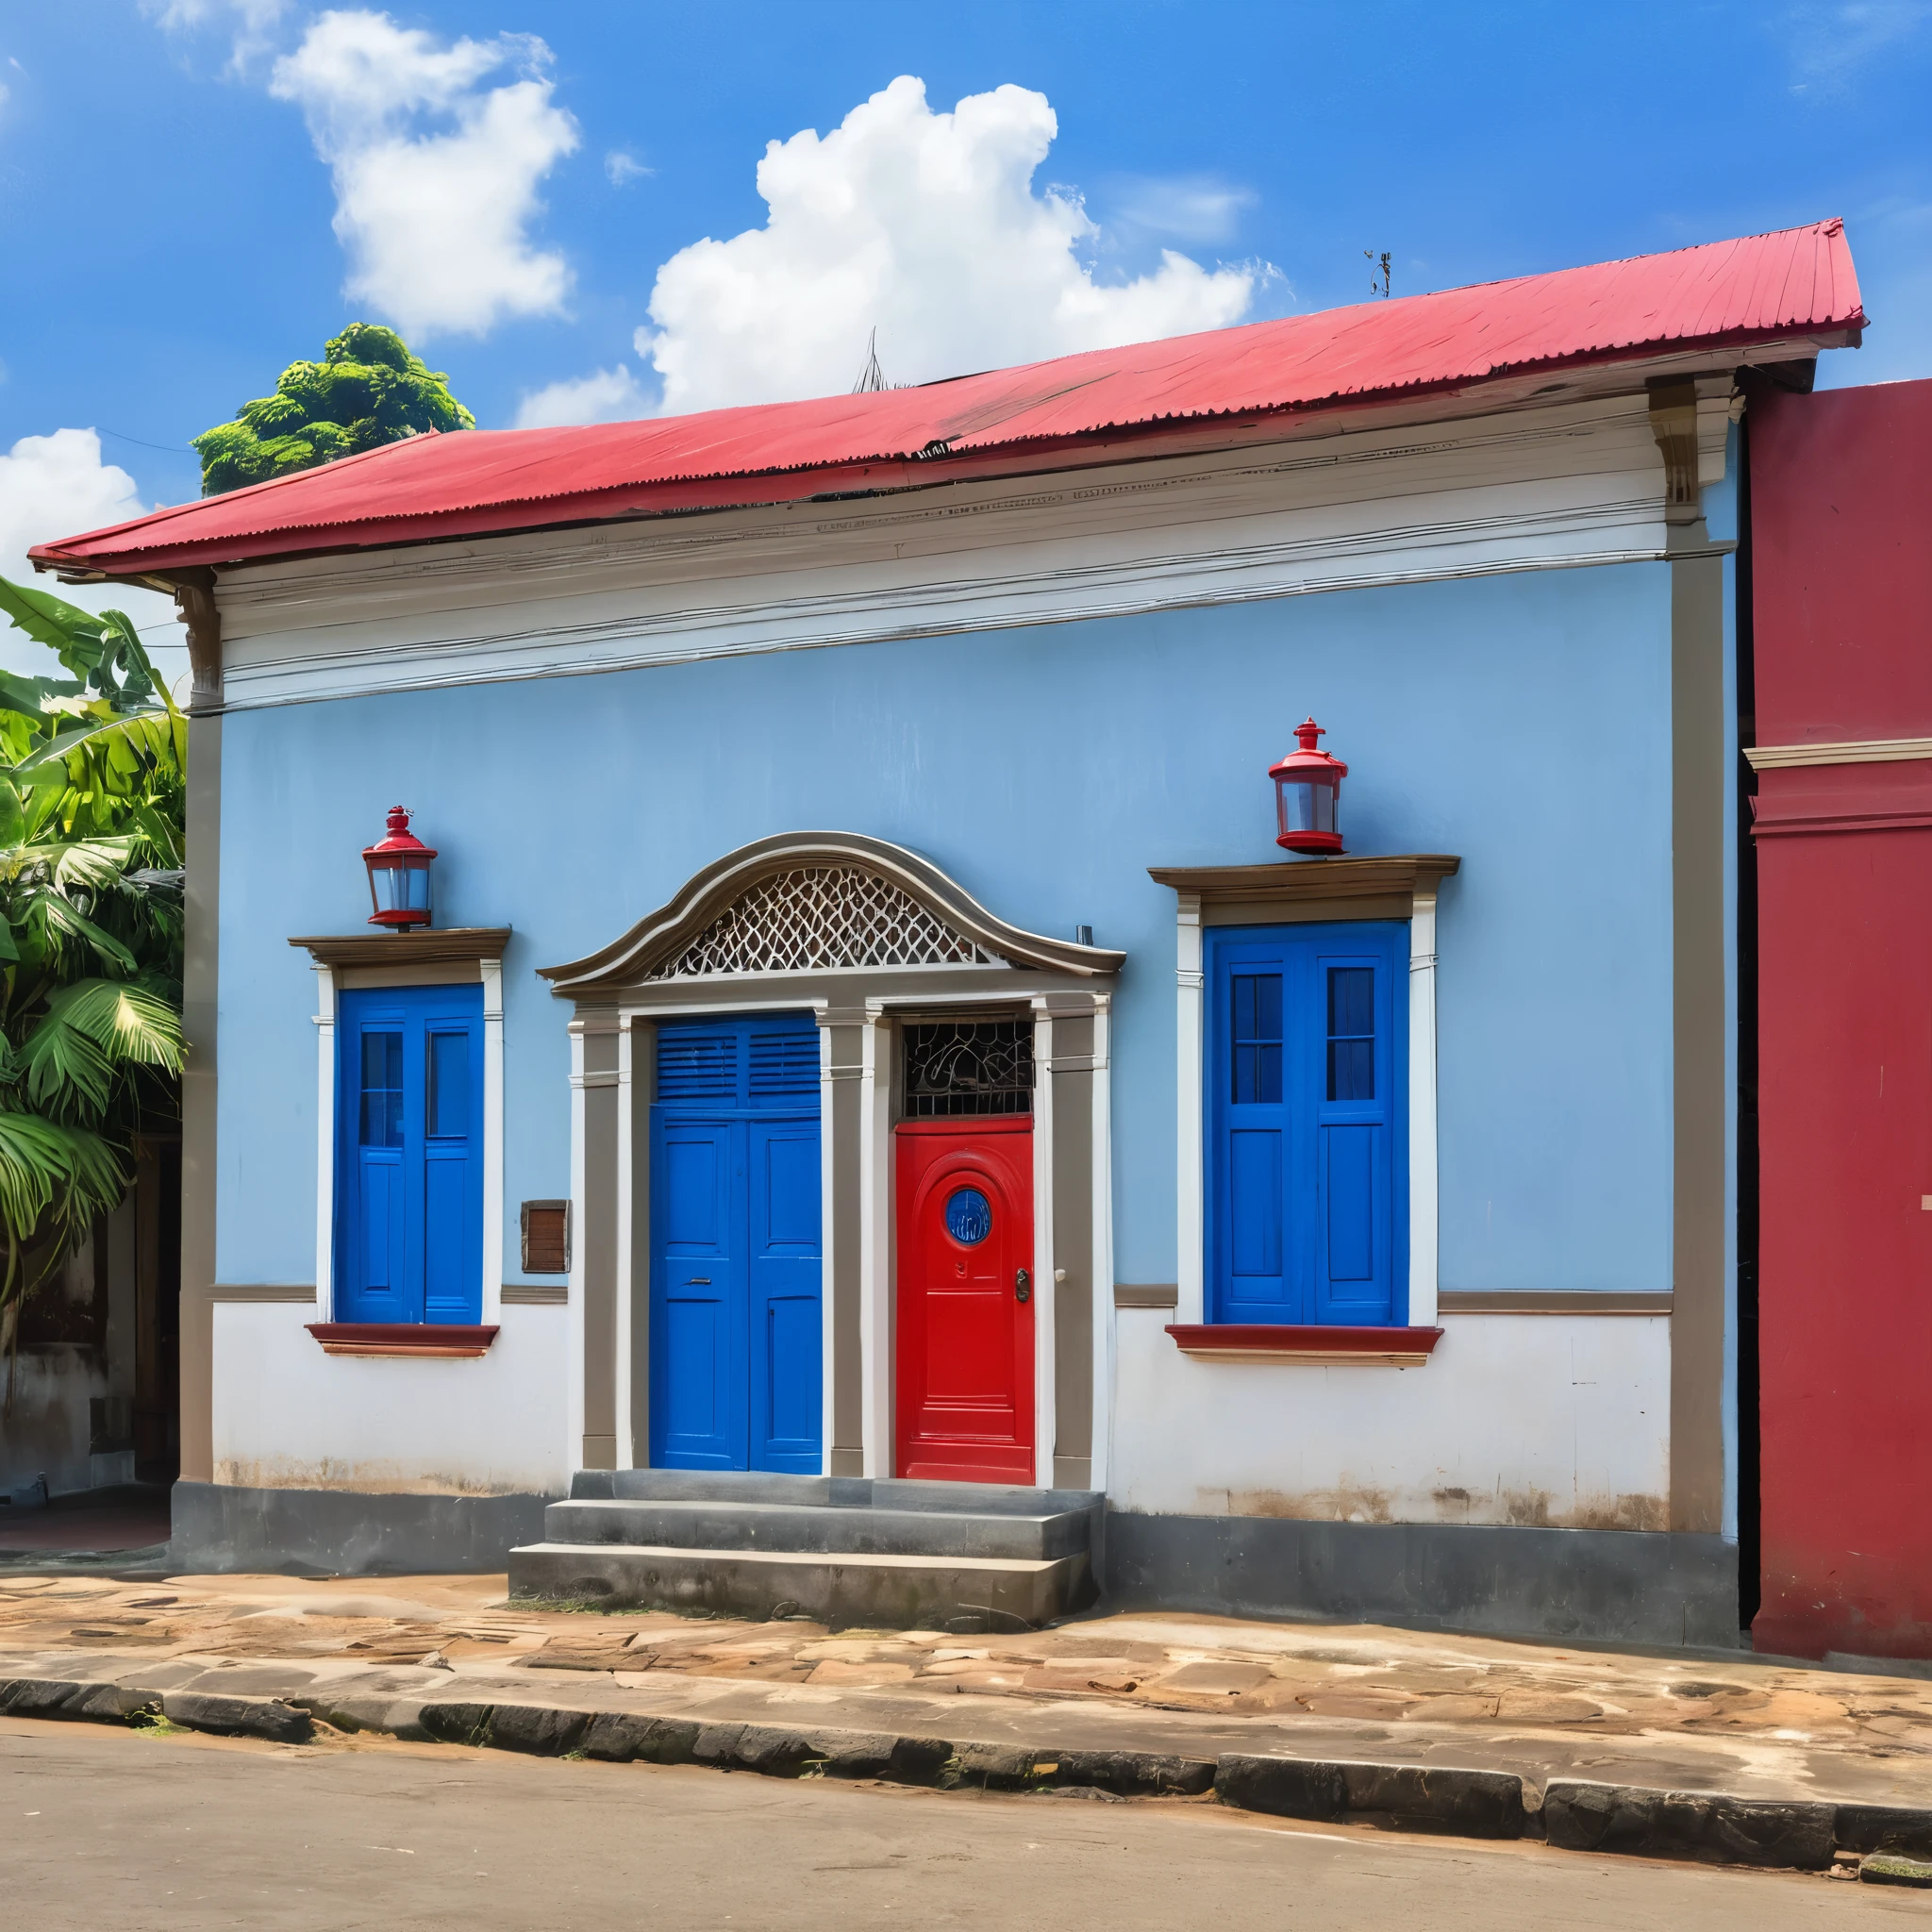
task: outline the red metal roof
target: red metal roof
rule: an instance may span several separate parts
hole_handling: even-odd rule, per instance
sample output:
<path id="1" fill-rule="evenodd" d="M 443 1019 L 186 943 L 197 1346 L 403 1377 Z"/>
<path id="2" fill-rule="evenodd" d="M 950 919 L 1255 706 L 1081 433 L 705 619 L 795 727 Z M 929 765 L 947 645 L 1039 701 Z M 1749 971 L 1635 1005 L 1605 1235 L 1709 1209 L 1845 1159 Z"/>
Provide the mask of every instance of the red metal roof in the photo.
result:
<path id="1" fill-rule="evenodd" d="M 286 477 L 34 548 L 37 563 L 123 574 L 401 542 L 940 480 L 959 471 L 931 458 L 989 453 L 1046 455 L 1124 431 L 1393 400 L 1526 372 L 1856 331 L 1866 323 L 1842 223 L 1836 220 L 1763 236 L 1080 355 L 913 388 L 604 425 L 424 436 Z"/>

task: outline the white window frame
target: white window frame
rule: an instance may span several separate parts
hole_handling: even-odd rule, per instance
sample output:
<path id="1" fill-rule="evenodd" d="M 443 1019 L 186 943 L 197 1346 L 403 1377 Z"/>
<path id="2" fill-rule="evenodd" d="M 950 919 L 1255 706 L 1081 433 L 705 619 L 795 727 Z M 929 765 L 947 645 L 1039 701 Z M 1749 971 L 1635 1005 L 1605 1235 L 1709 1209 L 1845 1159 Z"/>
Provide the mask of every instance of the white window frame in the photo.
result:
<path id="1" fill-rule="evenodd" d="M 1439 1209 L 1436 976 L 1438 892 L 1418 888 L 1413 893 L 1409 917 L 1408 1176 L 1409 1257 L 1406 1325 L 1434 1326 L 1438 1317 Z M 1204 928 L 1201 894 L 1183 891 L 1176 893 L 1177 1292 L 1176 1325 L 1206 1324 L 1205 1024 Z M 1245 923 L 1262 925 L 1274 923 L 1258 918 Z"/>

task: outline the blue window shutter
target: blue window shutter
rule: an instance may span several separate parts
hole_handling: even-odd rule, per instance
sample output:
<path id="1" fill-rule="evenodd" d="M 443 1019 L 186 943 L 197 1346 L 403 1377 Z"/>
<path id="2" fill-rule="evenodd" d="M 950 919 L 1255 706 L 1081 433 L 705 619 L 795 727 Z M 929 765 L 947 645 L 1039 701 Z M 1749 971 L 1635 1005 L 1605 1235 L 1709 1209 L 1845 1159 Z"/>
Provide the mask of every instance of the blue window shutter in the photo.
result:
<path id="1" fill-rule="evenodd" d="M 665 1024 L 658 1026 L 658 1048 L 657 1097 L 660 1101 L 737 1103 L 741 1086 L 741 1041 L 737 1032 L 709 1026 Z"/>
<path id="2" fill-rule="evenodd" d="M 1209 929 L 1207 1091 L 1208 1320 L 1232 1323 L 1387 1325 L 1406 1320 L 1407 1231 L 1407 926 L 1382 921 L 1316 925 Z"/>
<path id="3" fill-rule="evenodd" d="M 822 1465 L 822 1271 L 819 1028 L 810 1013 L 779 1013 L 658 1024 L 648 1212 L 651 1257 L 650 1452 L 652 1466 L 768 1470 L 817 1474 Z"/>
<path id="4" fill-rule="evenodd" d="M 817 1024 L 809 1012 L 790 1012 L 714 1021 L 666 1021 L 658 1026 L 656 1101 L 666 1104 L 708 1104 L 734 1108 L 796 1109 L 801 1100 L 816 1108 L 820 1081 L 820 1053 Z"/>
<path id="5" fill-rule="evenodd" d="M 339 1002 L 334 1314 L 341 1321 L 475 1324 L 481 1319 L 482 1177 L 482 989 L 475 986 L 344 991 Z"/>

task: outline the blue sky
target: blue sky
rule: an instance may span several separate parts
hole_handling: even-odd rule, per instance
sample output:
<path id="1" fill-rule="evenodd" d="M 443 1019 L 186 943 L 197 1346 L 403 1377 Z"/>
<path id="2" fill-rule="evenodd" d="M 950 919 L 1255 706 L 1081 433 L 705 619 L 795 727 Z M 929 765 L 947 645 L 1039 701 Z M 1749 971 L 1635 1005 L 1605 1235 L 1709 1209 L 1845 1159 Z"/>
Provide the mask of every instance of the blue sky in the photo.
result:
<path id="1" fill-rule="evenodd" d="M 887 377 L 912 381 L 1101 341 L 1337 305 L 1369 293 L 1368 251 L 1389 250 L 1399 294 L 1845 216 L 1873 324 L 1864 351 L 1827 359 L 1834 383 L 1932 374 L 1932 0 L 1808 4 L 1254 6 L 1209 0 L 936 7 L 518 0 L 335 10 L 275 0 L 0 0 L 0 222 L 8 269 L 0 300 L 0 573 L 15 574 L 24 542 L 198 490 L 188 442 L 353 318 L 395 320 L 487 427 L 849 388 L 874 325 Z M 771 141 L 784 149 L 759 194 L 758 165 Z"/>

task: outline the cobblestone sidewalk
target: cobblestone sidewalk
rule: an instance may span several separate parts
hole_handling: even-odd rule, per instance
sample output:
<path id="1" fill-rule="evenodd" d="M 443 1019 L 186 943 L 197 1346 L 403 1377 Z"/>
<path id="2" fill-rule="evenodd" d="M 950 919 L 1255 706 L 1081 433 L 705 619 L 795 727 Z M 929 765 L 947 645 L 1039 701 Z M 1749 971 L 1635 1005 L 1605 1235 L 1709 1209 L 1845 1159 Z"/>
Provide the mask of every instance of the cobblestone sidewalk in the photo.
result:
<path id="1" fill-rule="evenodd" d="M 289 1686 L 325 1682 L 386 1694 L 606 1707 L 738 1722 L 808 1722 L 1009 1742 L 1187 1753 L 1269 1752 L 1504 1769 L 1537 1782 L 1567 1776 L 1774 1798 L 1932 1806 L 1932 1682 L 1820 1670 L 1743 1654 L 1715 1661 L 1354 1626 L 1282 1624 L 1177 1615 L 1109 1615 L 1012 1634 L 827 1631 L 808 1622 L 752 1624 L 532 1607 L 507 1600 L 503 1576 L 315 1581 L 272 1576 L 187 1577 L 157 1582 L 19 1575 L 0 1579 L 0 1669 L 140 1666 L 177 1681 L 283 1696 Z"/>

